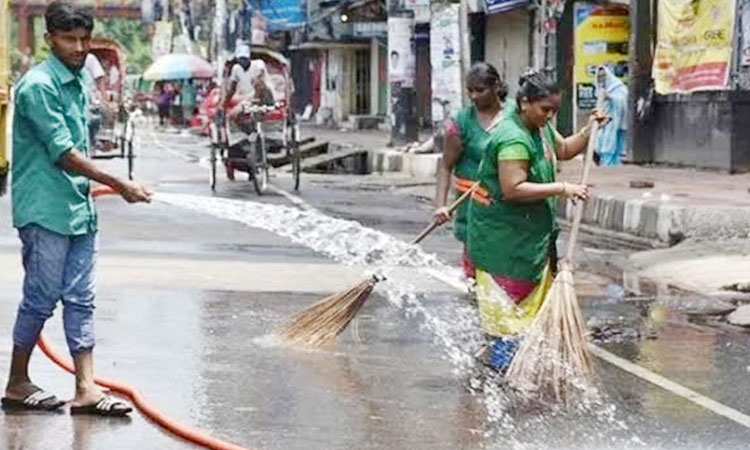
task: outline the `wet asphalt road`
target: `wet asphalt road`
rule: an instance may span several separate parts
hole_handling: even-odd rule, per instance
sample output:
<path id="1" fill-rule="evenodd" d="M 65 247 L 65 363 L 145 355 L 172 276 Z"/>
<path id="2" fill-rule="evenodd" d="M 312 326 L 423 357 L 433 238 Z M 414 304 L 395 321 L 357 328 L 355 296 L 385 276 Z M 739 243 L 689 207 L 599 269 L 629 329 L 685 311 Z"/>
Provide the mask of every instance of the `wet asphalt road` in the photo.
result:
<path id="1" fill-rule="evenodd" d="M 359 278 L 359 273 L 274 234 L 164 204 L 129 206 L 114 197 L 99 199 L 102 253 L 99 269 L 96 366 L 100 374 L 132 383 L 170 416 L 230 442 L 257 449 L 384 449 L 575 448 L 742 449 L 750 447 L 750 430 L 600 361 L 602 403 L 563 413 L 516 411 L 510 423 L 490 422 L 483 393 L 469 393 L 466 376 L 457 374 L 430 332 L 384 299 L 379 290 L 364 307 L 355 326 L 332 350 L 310 351 L 277 346 L 267 336 L 295 311 Z M 750 414 L 748 335 L 691 324 L 681 312 L 663 308 L 658 301 L 631 301 L 617 296 L 617 270 L 606 264 L 622 259 L 630 250 L 588 238 L 582 256 L 584 269 L 577 276 L 586 314 L 612 326 L 615 341 L 603 345 L 611 351 L 746 414 Z M 127 420 L 79 418 L 64 414 L 0 414 L 0 448 L 37 450 L 56 449 L 179 449 L 195 447 L 164 432 L 137 413 Z M 328 215 L 351 219 L 406 240 L 418 232 L 429 216 L 430 204 L 378 177 L 303 175 L 301 199 Z M 205 139 L 144 131 L 135 173 L 159 191 L 209 196 L 206 169 L 198 163 L 207 153 Z M 11 346 L 10 335 L 21 286 L 19 245 L 9 219 L 9 198 L 0 198 L 0 371 L 7 370 Z M 32 361 L 32 376 L 37 383 L 65 398 L 72 397 L 73 379 L 37 353 Z M 441 282 L 422 280 L 424 304 L 444 314 L 466 305 L 466 298 Z M 288 198 L 274 194 L 258 198 L 246 181 L 229 182 L 221 176 L 217 196 L 290 206 Z M 452 265 L 459 249 L 447 230 L 440 230 L 423 245 Z M 59 311 L 44 331 L 62 351 L 64 347 Z M 291 186 L 287 173 L 271 180 L 282 189 Z M 124 161 L 115 160 L 102 163 L 123 174 Z"/>

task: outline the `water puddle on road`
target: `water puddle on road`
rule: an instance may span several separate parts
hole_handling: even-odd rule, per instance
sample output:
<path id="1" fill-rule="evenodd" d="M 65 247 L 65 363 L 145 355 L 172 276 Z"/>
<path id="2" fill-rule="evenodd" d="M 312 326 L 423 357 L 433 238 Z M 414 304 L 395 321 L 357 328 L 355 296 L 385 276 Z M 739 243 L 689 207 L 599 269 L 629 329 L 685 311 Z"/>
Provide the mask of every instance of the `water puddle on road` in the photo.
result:
<path id="1" fill-rule="evenodd" d="M 354 221 L 333 218 L 312 210 L 222 198 L 160 193 L 154 198 L 158 201 L 272 232 L 346 265 L 364 267 L 387 279 L 377 287 L 391 304 L 401 309 L 406 316 L 420 322 L 423 329 L 429 332 L 455 370 L 454 374 L 484 405 L 487 415 L 486 425 L 482 431 L 485 441 L 482 447 L 523 449 L 544 448 L 642 448 L 646 445 L 630 430 L 620 411 L 595 387 L 588 388 L 574 404 L 564 407 L 536 402 L 534 408 L 519 408 L 517 394 L 511 395 L 503 389 L 496 373 L 479 363 L 475 356 L 482 348 L 486 338 L 480 333 L 475 307 L 458 304 L 450 308 L 425 308 L 426 294 L 397 274 L 397 267 L 427 269 L 447 277 L 455 277 L 455 271 L 441 262 L 433 255 L 384 233 L 365 227 Z"/>

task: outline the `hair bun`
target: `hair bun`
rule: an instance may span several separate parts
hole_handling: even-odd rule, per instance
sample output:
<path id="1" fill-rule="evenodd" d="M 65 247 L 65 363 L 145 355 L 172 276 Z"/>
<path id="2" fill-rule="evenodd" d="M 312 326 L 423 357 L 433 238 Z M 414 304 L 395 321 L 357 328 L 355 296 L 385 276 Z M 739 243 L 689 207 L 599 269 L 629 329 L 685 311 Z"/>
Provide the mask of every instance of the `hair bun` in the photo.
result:
<path id="1" fill-rule="evenodd" d="M 522 86 L 527 82 L 531 80 L 539 75 L 539 72 L 535 69 L 530 67 L 525 69 L 519 78 L 519 86 Z"/>

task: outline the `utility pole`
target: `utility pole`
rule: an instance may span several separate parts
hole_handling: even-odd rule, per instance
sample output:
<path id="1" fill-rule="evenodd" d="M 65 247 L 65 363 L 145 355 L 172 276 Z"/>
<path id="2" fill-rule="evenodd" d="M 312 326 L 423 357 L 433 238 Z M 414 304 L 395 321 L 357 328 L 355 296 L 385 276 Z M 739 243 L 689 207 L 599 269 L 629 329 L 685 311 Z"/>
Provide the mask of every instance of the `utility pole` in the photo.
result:
<path id="1" fill-rule="evenodd" d="M 459 17 L 460 21 L 459 25 L 461 30 L 461 59 L 464 74 L 468 73 L 471 67 L 471 45 L 470 36 L 471 32 L 468 19 L 469 13 L 469 9 L 467 0 L 460 0 Z"/>
<path id="2" fill-rule="evenodd" d="M 226 45 L 225 28 L 227 17 L 227 7 L 226 0 L 215 0 L 215 12 L 213 24 L 212 41 L 211 46 L 216 66 L 216 72 L 219 86 L 223 86 L 223 79 L 224 67 L 226 59 Z"/>
<path id="3" fill-rule="evenodd" d="M 652 95 L 651 71 L 653 62 L 652 41 L 656 31 L 653 25 L 653 16 L 654 12 L 651 0 L 634 0 L 630 6 L 630 20 L 631 26 L 629 50 L 629 68 L 630 78 L 628 86 L 629 91 L 628 100 L 628 123 L 629 135 L 628 156 L 631 161 L 640 163 L 651 162 L 653 158 L 653 128 L 648 117 Z"/>

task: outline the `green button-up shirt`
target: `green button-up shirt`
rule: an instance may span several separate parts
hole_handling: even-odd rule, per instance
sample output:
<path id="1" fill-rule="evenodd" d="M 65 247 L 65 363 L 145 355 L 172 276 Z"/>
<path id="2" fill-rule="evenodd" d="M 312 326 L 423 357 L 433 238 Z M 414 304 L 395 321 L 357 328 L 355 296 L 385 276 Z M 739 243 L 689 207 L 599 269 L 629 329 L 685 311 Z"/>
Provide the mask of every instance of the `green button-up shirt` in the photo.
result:
<path id="1" fill-rule="evenodd" d="M 56 57 L 52 57 L 30 70 L 16 86 L 13 132 L 12 188 L 13 224 L 17 229 L 29 224 L 35 224 L 64 235 L 79 235 L 97 231 L 97 217 L 93 199 L 90 194 L 90 182 L 86 177 L 65 171 L 59 164 L 60 157 L 74 148 L 88 156 L 87 94 L 91 81 L 83 69 L 74 73 Z"/>

